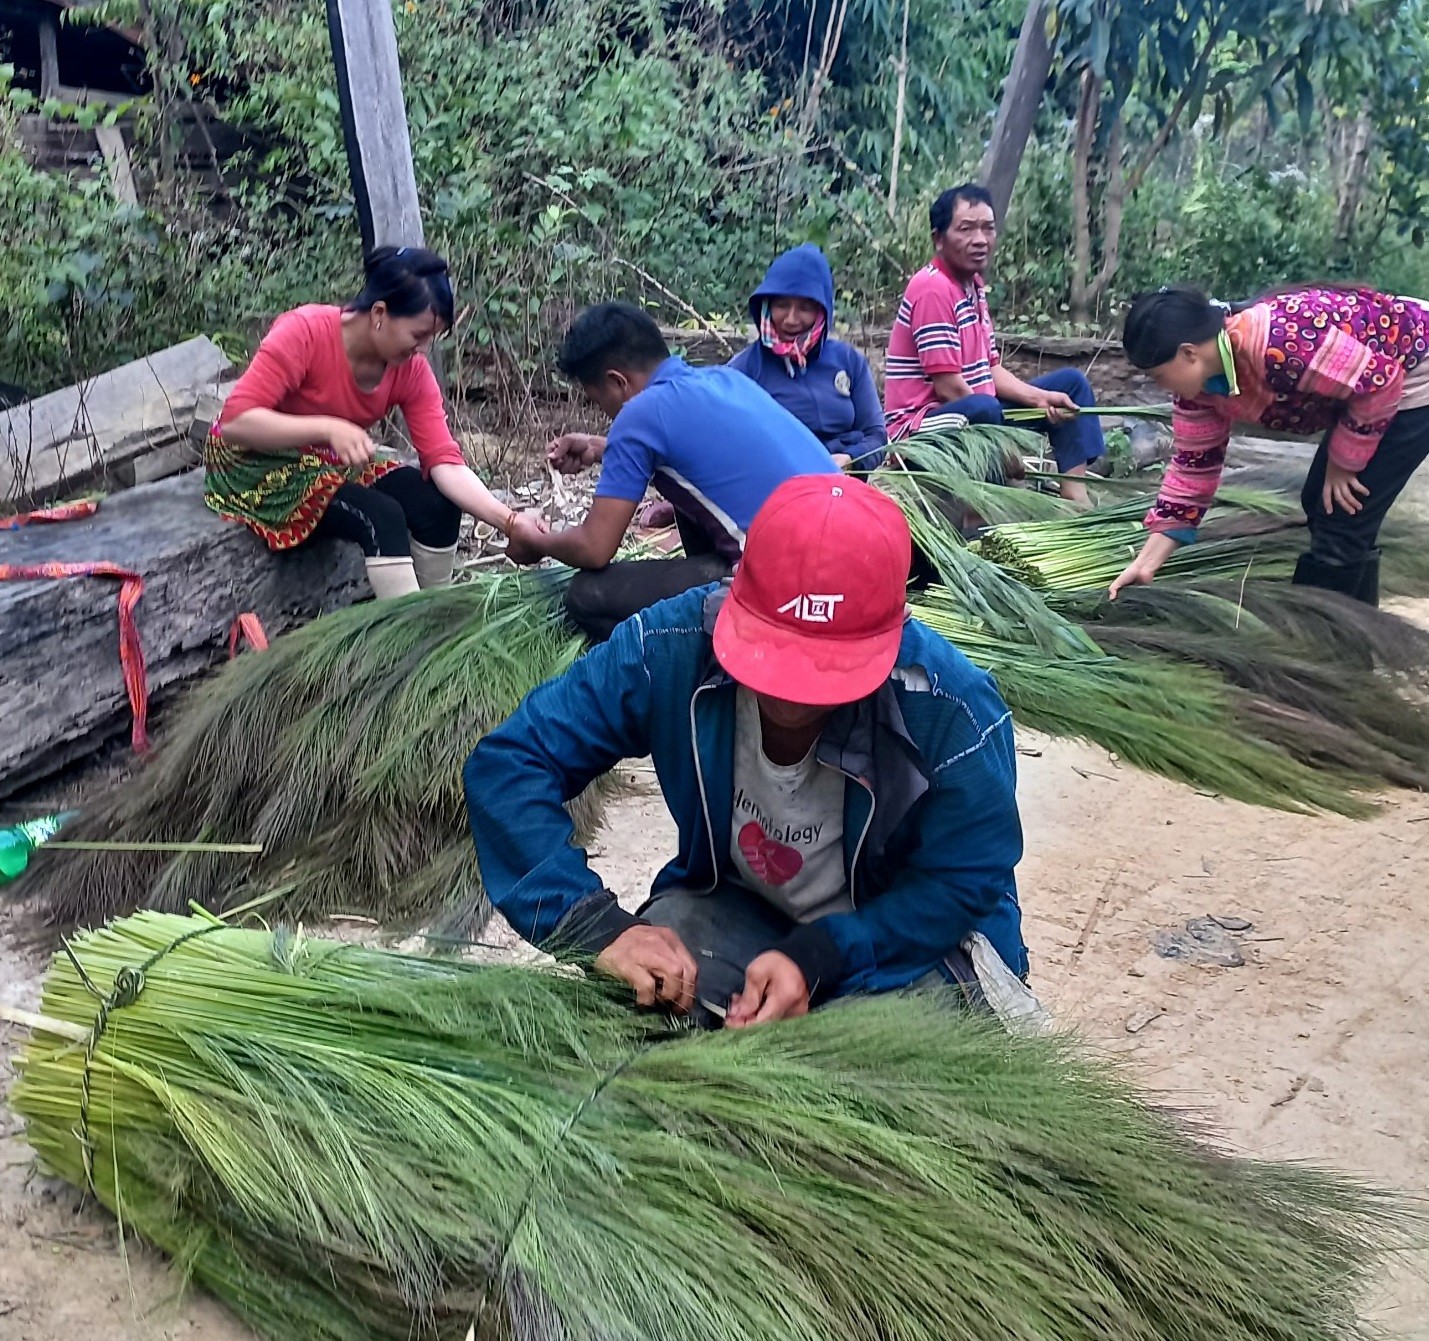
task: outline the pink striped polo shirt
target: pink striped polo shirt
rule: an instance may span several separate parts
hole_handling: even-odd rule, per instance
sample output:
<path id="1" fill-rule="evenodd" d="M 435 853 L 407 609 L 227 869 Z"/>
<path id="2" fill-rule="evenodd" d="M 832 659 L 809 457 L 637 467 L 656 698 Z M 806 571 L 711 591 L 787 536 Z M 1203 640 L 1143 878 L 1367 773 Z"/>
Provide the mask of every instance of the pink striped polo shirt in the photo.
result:
<path id="1" fill-rule="evenodd" d="M 885 410 L 890 440 L 898 440 L 918 430 L 928 412 L 942 403 L 934 390 L 932 377 L 950 371 L 961 376 L 972 394 L 993 394 L 993 370 L 1000 362 L 982 278 L 974 275 L 968 287 L 952 274 L 939 257 L 910 278 L 890 334 L 885 371 Z"/>

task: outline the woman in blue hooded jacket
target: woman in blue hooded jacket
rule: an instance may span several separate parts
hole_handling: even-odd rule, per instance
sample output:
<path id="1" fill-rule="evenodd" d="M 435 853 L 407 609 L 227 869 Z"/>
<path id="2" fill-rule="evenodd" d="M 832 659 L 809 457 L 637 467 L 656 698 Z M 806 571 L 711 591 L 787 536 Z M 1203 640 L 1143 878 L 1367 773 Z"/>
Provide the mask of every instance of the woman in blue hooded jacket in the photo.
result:
<path id="1" fill-rule="evenodd" d="M 881 463 L 888 440 L 881 401 L 867 359 L 852 346 L 832 338 L 834 291 L 832 271 L 820 248 L 808 242 L 777 256 L 750 300 L 749 310 L 759 337 L 729 363 L 756 382 L 821 440 L 840 465 L 864 472 Z"/>

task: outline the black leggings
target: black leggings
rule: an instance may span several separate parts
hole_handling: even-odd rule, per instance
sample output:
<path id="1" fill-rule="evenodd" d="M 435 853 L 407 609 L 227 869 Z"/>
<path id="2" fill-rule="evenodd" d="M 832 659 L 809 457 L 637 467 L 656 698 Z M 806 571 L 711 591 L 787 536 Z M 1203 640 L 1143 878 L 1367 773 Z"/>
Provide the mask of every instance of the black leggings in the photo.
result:
<path id="1" fill-rule="evenodd" d="M 410 553 L 409 537 L 430 548 L 445 549 L 457 544 L 462 511 L 414 467 L 404 466 L 386 473 L 369 486 L 347 483 L 337 490 L 309 539 L 340 539 L 358 543 L 366 557 L 407 557 Z"/>

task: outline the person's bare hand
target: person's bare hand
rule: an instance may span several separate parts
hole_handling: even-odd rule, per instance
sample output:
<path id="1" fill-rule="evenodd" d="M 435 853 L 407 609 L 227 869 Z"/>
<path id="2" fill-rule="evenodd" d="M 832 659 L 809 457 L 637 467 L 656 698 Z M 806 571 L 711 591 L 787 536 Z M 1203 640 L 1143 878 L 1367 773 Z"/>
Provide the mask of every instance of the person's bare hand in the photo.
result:
<path id="1" fill-rule="evenodd" d="M 810 1009 L 809 990 L 802 971 L 794 961 L 780 951 L 767 951 L 754 959 L 747 968 L 744 988 L 730 1000 L 725 1022 L 727 1028 L 741 1028 L 806 1015 Z"/>
<path id="2" fill-rule="evenodd" d="M 349 422 L 341 419 L 334 418 L 327 421 L 326 438 L 327 444 L 338 461 L 346 467 L 360 468 L 371 464 L 376 454 L 376 447 L 366 432 Z"/>
<path id="3" fill-rule="evenodd" d="M 549 528 L 543 519 L 518 514 L 513 521 L 505 552 L 507 556 L 513 563 L 524 565 L 537 563 L 545 556 L 544 537 L 549 534 Z"/>
<path id="4" fill-rule="evenodd" d="M 602 460 L 607 440 L 602 436 L 583 433 L 567 433 L 554 439 L 547 447 L 547 460 L 552 467 L 562 474 L 575 474 L 598 463 Z"/>
<path id="5" fill-rule="evenodd" d="M 1322 505 L 1327 514 L 1332 513 L 1337 506 L 1352 516 L 1362 510 L 1363 504 L 1360 500 L 1369 495 L 1370 490 L 1359 481 L 1357 473 L 1329 461 L 1327 465 L 1324 485 L 1322 491 Z"/>
<path id="6" fill-rule="evenodd" d="M 1108 595 L 1114 601 L 1122 590 L 1130 586 L 1151 584 L 1159 566 L 1149 562 L 1144 555 L 1138 555 L 1110 585 Z"/>
<path id="7" fill-rule="evenodd" d="M 838 452 L 832 454 L 832 459 L 835 465 L 841 470 L 847 471 L 851 467 L 853 459 L 849 453 Z"/>
<path id="8" fill-rule="evenodd" d="M 638 1005 L 648 1007 L 664 1003 L 680 1014 L 688 1013 L 694 1005 L 698 969 L 693 958 L 676 933 L 668 928 L 639 924 L 622 933 L 596 958 L 595 965 L 598 970 L 628 983 L 634 989 Z"/>
<path id="9" fill-rule="evenodd" d="M 1055 391 L 1042 391 L 1038 399 L 1037 408 L 1041 409 L 1050 424 L 1061 424 L 1075 418 L 1080 411 L 1080 407 L 1066 393 Z"/>

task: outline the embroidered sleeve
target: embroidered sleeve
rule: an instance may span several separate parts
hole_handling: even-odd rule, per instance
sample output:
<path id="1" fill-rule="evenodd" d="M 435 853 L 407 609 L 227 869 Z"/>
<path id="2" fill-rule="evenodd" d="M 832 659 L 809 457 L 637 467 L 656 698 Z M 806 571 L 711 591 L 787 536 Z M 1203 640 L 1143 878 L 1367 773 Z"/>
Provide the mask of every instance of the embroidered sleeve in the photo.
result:
<path id="1" fill-rule="evenodd" d="M 1332 326 L 1323 332 L 1321 341 L 1298 379 L 1298 391 L 1346 403 L 1329 435 L 1329 456 L 1338 466 L 1357 472 L 1367 465 L 1398 408 L 1404 392 L 1404 370 L 1398 361 L 1368 347 L 1346 332 Z"/>
<path id="2" fill-rule="evenodd" d="M 1193 400 L 1176 400 L 1173 411 L 1174 453 L 1155 503 L 1146 516 L 1144 525 L 1151 531 L 1166 532 L 1193 530 L 1200 526 L 1214 498 L 1224 466 L 1230 431 L 1230 422 L 1207 397 L 1198 397 Z"/>

